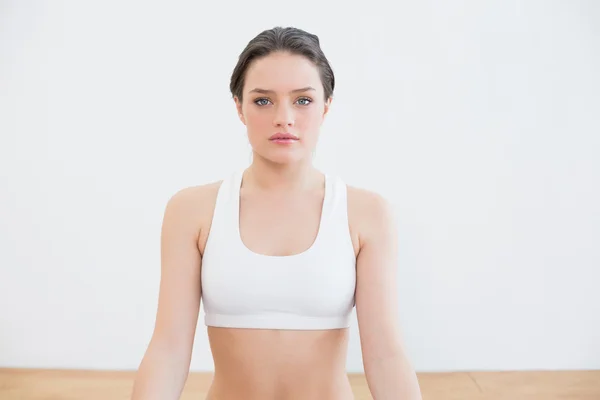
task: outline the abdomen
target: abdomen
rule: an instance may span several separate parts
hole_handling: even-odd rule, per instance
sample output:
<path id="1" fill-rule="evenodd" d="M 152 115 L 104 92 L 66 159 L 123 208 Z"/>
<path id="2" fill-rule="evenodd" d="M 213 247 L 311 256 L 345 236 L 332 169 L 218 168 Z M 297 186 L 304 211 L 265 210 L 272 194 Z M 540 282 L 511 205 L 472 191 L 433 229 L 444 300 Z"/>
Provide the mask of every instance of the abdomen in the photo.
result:
<path id="1" fill-rule="evenodd" d="M 244 398 L 248 400 L 259 399 L 277 399 L 281 400 L 301 399 L 346 400 L 353 398 L 346 372 L 346 357 L 348 338 L 348 329 L 308 331 L 215 328 L 208 327 L 208 333 L 215 366 L 214 380 L 207 400 L 223 400 Z"/>

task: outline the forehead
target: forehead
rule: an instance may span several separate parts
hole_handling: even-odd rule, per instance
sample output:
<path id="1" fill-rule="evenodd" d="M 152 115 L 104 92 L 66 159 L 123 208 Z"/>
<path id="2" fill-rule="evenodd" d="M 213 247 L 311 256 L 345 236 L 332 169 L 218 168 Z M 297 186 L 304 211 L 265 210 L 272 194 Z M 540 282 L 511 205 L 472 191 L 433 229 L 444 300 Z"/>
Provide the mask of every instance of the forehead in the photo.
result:
<path id="1" fill-rule="evenodd" d="M 247 92 L 255 88 L 267 89 L 283 94 L 295 89 L 311 86 L 319 92 L 323 91 L 318 68 L 309 60 L 305 56 L 282 53 L 274 53 L 264 57 L 253 61 L 246 72 L 244 92 Z"/>

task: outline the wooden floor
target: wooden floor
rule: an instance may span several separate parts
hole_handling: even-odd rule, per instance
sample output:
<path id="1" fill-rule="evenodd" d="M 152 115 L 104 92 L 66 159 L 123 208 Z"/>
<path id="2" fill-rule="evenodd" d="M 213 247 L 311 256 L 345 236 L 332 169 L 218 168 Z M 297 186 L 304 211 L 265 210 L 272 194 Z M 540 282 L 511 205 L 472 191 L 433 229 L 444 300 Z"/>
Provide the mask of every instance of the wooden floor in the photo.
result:
<path id="1" fill-rule="evenodd" d="M 419 378 L 424 400 L 593 400 L 600 400 L 600 371 L 580 371 L 576 372 L 493 372 L 421 373 Z M 0 400 L 129 400 L 134 374 L 133 372 L 117 372 L 50 370 L 0 369 Z M 212 378 L 210 374 L 200 373 L 191 373 L 181 400 L 203 400 Z M 357 400 L 371 399 L 366 382 L 363 375 L 350 375 L 350 380 Z"/>

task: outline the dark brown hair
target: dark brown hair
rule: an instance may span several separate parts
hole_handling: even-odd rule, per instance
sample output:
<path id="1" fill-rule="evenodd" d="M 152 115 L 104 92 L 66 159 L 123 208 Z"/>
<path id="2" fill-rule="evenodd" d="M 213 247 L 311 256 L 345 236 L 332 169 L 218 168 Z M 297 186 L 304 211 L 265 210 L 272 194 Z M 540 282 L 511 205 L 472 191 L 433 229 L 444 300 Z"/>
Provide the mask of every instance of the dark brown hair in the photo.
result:
<path id="1" fill-rule="evenodd" d="M 319 70 L 322 84 L 324 89 L 324 96 L 326 100 L 333 95 L 335 81 L 332 69 L 320 46 L 319 38 L 315 35 L 294 27 L 276 27 L 261 32 L 249 42 L 238 58 L 238 62 L 233 71 L 230 82 L 230 90 L 233 97 L 237 96 L 242 102 L 242 93 L 245 81 L 246 72 L 252 61 L 278 51 L 304 56 L 316 65 Z"/>

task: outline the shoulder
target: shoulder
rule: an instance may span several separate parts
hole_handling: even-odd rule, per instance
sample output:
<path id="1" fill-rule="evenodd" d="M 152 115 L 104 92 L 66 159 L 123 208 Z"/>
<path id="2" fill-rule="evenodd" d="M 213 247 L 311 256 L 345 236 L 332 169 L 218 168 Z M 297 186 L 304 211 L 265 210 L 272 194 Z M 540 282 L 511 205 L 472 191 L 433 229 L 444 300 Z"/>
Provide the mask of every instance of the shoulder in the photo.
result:
<path id="1" fill-rule="evenodd" d="M 378 240 L 383 235 L 388 235 L 394 231 L 395 223 L 395 218 L 393 206 L 387 198 L 378 192 L 349 185 L 347 185 L 348 214 L 351 225 L 358 236 L 361 247 L 367 240 Z"/>
<path id="2" fill-rule="evenodd" d="M 362 188 L 347 185 L 348 208 L 369 220 L 378 220 L 382 219 L 387 220 L 393 217 L 393 207 L 390 201 L 380 193 Z"/>
<path id="3" fill-rule="evenodd" d="M 218 192 L 223 180 L 203 184 L 181 188 L 172 194 L 167 201 L 164 211 L 164 225 L 178 226 L 196 234 L 200 235 L 210 223 L 214 209 Z"/>
<path id="4" fill-rule="evenodd" d="M 186 187 L 180 189 L 173 193 L 168 200 L 166 206 L 167 211 L 177 212 L 182 211 L 189 212 L 193 211 L 200 212 L 216 200 L 217 194 L 223 180 L 220 180 L 204 184 Z"/>
<path id="5" fill-rule="evenodd" d="M 347 185 L 348 201 L 350 205 L 356 208 L 366 208 L 369 213 L 380 214 L 385 214 L 392 212 L 391 202 L 381 194 L 377 192 L 349 185 Z"/>

